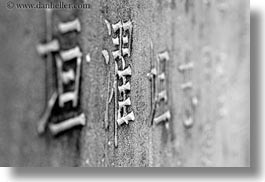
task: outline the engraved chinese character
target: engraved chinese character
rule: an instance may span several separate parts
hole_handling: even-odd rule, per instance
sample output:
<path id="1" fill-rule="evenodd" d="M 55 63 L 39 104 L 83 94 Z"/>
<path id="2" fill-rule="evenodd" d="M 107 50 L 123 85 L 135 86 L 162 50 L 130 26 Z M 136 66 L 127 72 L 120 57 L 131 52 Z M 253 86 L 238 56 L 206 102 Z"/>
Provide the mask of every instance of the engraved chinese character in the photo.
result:
<path id="1" fill-rule="evenodd" d="M 187 104 L 185 104 L 185 108 L 183 108 L 185 112 L 184 115 L 183 124 L 187 129 L 192 127 L 194 123 L 193 113 L 195 108 L 198 104 L 198 98 L 195 96 L 192 97 L 190 92 L 192 92 L 194 85 L 193 87 L 193 83 L 190 78 L 194 67 L 194 63 L 190 61 L 190 57 L 191 51 L 192 50 L 188 49 L 185 52 L 185 63 L 180 64 L 178 67 L 178 71 L 184 75 L 185 75 L 184 80 L 180 87 L 183 91 L 186 96 L 187 94 Z"/>
<path id="2" fill-rule="evenodd" d="M 166 67 L 167 63 L 169 60 L 169 55 L 167 51 L 166 51 L 159 53 L 155 62 L 154 63 L 152 62 L 151 68 L 151 72 L 147 74 L 151 82 L 151 116 L 150 125 L 153 125 L 154 122 L 157 125 L 161 123 L 165 123 L 166 128 L 168 128 L 168 121 L 170 120 L 171 116 L 170 109 L 169 111 L 168 104 L 167 84 L 166 79 Z"/>
<path id="3" fill-rule="evenodd" d="M 135 117 L 131 107 L 131 103 L 130 92 L 131 90 L 130 79 L 132 72 L 131 67 L 128 61 L 128 59 L 131 55 L 132 30 L 132 23 L 130 20 L 126 22 L 120 21 L 107 27 L 109 28 L 111 27 L 113 31 L 112 40 L 115 48 L 112 52 L 113 57 L 115 64 L 114 73 L 114 77 L 113 90 L 110 97 L 109 102 L 114 95 L 114 113 L 115 111 L 114 120 L 115 126 L 114 131 L 115 139 L 114 143 L 117 148 L 117 136 L 118 126 L 119 126 L 125 123 L 127 124 L 131 121 L 135 121 Z M 107 127 L 106 120 L 107 116 L 105 118 L 105 124 Z M 106 59 L 106 54 L 102 54 Z M 108 29 L 110 34 L 110 29 Z M 106 114 L 107 115 L 107 111 Z"/>
<path id="4" fill-rule="evenodd" d="M 55 122 L 48 123 L 55 108 L 61 114 L 67 109 L 67 113 L 71 110 L 75 111 L 78 106 L 81 71 L 82 55 L 81 51 L 78 45 L 69 49 L 62 50 L 59 40 L 53 38 L 51 23 L 52 19 L 52 11 L 47 9 L 46 13 L 47 29 L 47 43 L 38 45 L 37 50 L 40 55 L 46 55 L 47 59 L 46 61 L 55 61 L 56 68 L 56 87 L 54 92 L 49 100 L 44 113 L 39 123 L 38 132 L 41 134 L 46 130 L 47 126 L 52 134 L 56 135 L 67 130 L 80 125 L 82 126 L 85 125 L 85 117 L 83 113 L 73 116 L 69 118 L 62 118 L 62 116 L 59 117 L 59 121 Z M 80 21 L 77 19 L 70 21 L 66 22 L 62 22 L 58 24 L 58 33 L 63 39 L 65 33 L 73 33 L 80 32 L 81 28 Z"/>

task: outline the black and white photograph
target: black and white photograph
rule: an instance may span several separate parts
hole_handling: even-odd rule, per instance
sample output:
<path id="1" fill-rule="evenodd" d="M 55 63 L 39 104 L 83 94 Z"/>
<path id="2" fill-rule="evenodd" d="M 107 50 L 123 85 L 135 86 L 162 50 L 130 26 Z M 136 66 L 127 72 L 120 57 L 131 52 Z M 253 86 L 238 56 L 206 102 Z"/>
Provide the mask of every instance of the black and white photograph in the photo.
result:
<path id="1" fill-rule="evenodd" d="M 0 166 L 5 167 L 103 167 L 107 168 L 126 167 L 172 167 L 176 168 L 193 167 L 236 167 L 251 168 L 251 142 L 250 91 L 250 0 L 67 0 L 2 0 L 0 11 L 0 52 L 1 58 L 0 75 Z"/>

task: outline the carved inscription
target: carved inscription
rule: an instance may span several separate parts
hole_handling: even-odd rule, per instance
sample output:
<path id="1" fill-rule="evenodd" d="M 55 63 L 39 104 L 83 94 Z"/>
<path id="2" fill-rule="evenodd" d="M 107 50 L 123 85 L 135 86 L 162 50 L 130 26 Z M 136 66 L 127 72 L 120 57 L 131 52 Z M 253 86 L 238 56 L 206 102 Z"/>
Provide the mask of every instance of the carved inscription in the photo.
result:
<path id="1" fill-rule="evenodd" d="M 167 90 L 166 71 L 166 67 L 167 63 L 169 60 L 169 55 L 167 51 L 165 51 L 158 54 L 156 61 L 152 62 L 151 68 L 151 72 L 147 74 L 151 82 L 151 111 L 151 116 L 150 125 L 153 125 L 154 122 L 157 125 L 161 123 L 165 123 L 166 128 L 168 128 L 168 121 L 170 120 L 171 116 L 170 110 L 168 108 L 168 97 Z"/>
<path id="2" fill-rule="evenodd" d="M 78 45 L 75 46 L 69 49 L 63 49 L 61 48 L 59 40 L 53 38 L 52 27 L 51 28 L 52 20 L 52 13 L 51 9 L 46 11 L 47 17 L 46 16 L 47 26 L 47 42 L 43 44 L 38 44 L 37 49 L 38 53 L 42 56 L 46 56 L 47 60 L 45 61 L 55 61 L 56 81 L 56 86 L 55 90 L 49 100 L 44 113 L 39 123 L 38 132 L 41 134 L 46 131 L 47 125 L 52 135 L 56 135 L 77 126 L 81 125 L 81 126 L 85 125 L 85 117 L 83 113 L 67 118 L 61 120 L 57 122 L 52 122 L 48 124 L 50 117 L 51 119 L 52 111 L 56 108 L 60 108 L 56 110 L 62 110 L 66 109 L 68 111 L 72 109 L 76 109 L 78 106 L 81 71 L 82 53 Z M 67 33 L 73 33 L 75 34 L 81 31 L 81 27 L 79 19 L 75 19 L 67 22 L 60 22 L 58 25 L 58 34 L 63 37 Z"/>

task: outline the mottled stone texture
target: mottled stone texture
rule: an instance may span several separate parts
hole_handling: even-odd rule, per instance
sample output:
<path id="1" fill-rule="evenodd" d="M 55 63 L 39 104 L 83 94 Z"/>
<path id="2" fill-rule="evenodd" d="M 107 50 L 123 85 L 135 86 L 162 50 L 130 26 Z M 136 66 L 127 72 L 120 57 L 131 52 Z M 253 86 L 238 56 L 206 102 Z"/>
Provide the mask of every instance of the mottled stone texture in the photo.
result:
<path id="1" fill-rule="evenodd" d="M 1 63 L 0 70 L 1 76 L 0 93 L 0 166 L 7 166 L 117 166 L 131 167 L 142 166 L 180 166 L 250 166 L 250 77 L 249 2 L 245 0 L 134 0 L 86 0 L 78 2 L 90 3 L 90 9 L 81 10 L 54 11 L 54 24 L 63 21 L 72 20 L 75 16 L 80 19 L 82 28 L 77 41 L 83 52 L 82 79 L 80 95 L 81 107 L 87 118 L 87 125 L 82 128 L 77 128 L 55 138 L 47 134 L 38 137 L 36 130 L 38 121 L 46 105 L 46 101 L 51 91 L 54 87 L 54 83 L 51 79 L 53 65 L 47 62 L 37 54 L 36 45 L 44 41 L 46 36 L 45 13 L 43 9 L 27 10 L 16 9 L 10 10 L 5 9 L 5 1 L 1 2 L 0 19 L 0 47 Z M 107 86 L 108 69 L 114 73 L 114 60 L 110 53 L 110 66 L 106 64 L 101 52 L 104 48 L 111 53 L 114 48 L 105 23 L 105 19 L 112 23 L 129 19 L 133 21 L 132 57 L 128 60 L 132 67 L 131 88 L 132 109 L 135 115 L 135 121 L 118 127 L 118 148 L 114 148 L 114 120 L 113 99 L 109 106 L 109 129 L 104 129 L 104 116 L 106 99 L 108 99 Z M 169 103 L 172 118 L 169 122 L 169 131 L 163 124 L 149 127 L 149 115 L 151 111 L 151 86 L 147 74 L 151 68 L 151 63 L 158 53 L 165 50 L 169 52 L 170 59 L 167 65 L 166 74 Z M 178 70 L 179 65 L 193 61 L 194 66 L 192 70 L 183 73 Z M 189 81 L 193 83 L 192 89 L 182 90 L 180 85 Z M 191 127 L 185 127 L 185 120 L 190 117 L 194 120 Z M 89 52 L 91 57 L 91 62 L 87 63 L 84 56 Z M 196 98 L 198 102 L 195 107 L 192 103 L 192 98 Z M 37 2 L 32 0 L 23 2 Z"/>

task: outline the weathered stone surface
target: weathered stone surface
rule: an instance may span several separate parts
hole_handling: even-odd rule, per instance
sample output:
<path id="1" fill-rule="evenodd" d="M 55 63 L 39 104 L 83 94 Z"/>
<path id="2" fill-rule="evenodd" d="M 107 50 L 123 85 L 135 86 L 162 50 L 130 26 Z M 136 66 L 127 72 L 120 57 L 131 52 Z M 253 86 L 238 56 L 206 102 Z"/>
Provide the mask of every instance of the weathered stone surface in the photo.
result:
<path id="1" fill-rule="evenodd" d="M 117 166 L 162 166 L 249 166 L 250 162 L 249 154 L 250 136 L 250 98 L 249 85 L 250 81 L 249 34 L 249 2 L 240 0 L 229 1 L 225 0 L 172 0 L 158 1 L 148 0 L 142 1 L 116 0 L 112 1 L 100 0 L 85 0 L 80 2 L 91 4 L 89 9 L 80 10 L 55 11 L 54 22 L 65 21 L 78 17 L 81 22 L 81 30 L 77 40 L 83 52 L 81 95 L 80 99 L 81 107 L 87 118 L 87 125 L 67 132 L 55 138 L 47 134 L 38 137 L 36 130 L 39 118 L 45 107 L 49 92 L 53 87 L 54 82 L 47 74 L 52 75 L 51 69 L 46 73 L 46 66 L 45 60 L 37 54 L 36 45 L 45 39 L 45 14 L 43 9 L 27 10 L 12 9 L 8 10 L 2 5 L 0 13 L 1 59 L 0 110 L 0 166 L 7 166 Z M 122 20 L 132 19 L 133 23 L 133 31 L 132 54 L 129 62 L 132 68 L 131 87 L 131 98 L 132 106 L 135 116 L 135 121 L 118 127 L 118 147 L 114 148 L 114 120 L 113 99 L 109 106 L 109 129 L 104 129 L 105 105 L 108 98 L 107 87 L 108 70 L 114 73 L 114 62 L 111 52 L 114 48 L 105 23 L 105 18 L 112 24 Z M 167 87 L 171 117 L 168 131 L 164 124 L 149 126 L 151 107 L 151 86 L 147 75 L 151 68 L 151 61 L 155 59 L 158 53 L 166 50 L 169 54 L 169 59 L 166 70 Z M 194 63 L 193 69 L 183 72 L 179 71 L 179 66 L 190 62 Z M 107 65 L 102 54 L 103 48 L 110 53 L 110 63 Z M 188 82 L 192 82 L 192 89 L 182 90 L 181 85 Z M 90 62 L 85 61 L 86 53 L 90 54 Z"/>

